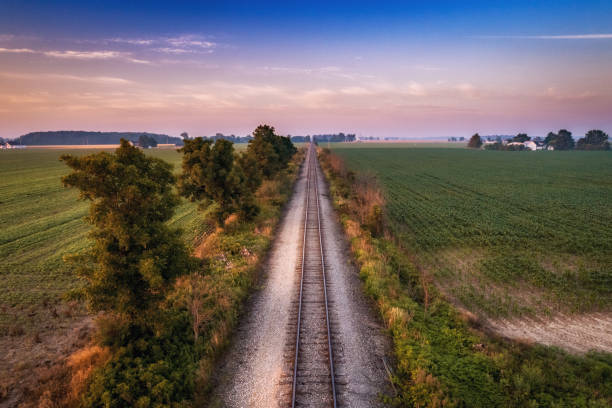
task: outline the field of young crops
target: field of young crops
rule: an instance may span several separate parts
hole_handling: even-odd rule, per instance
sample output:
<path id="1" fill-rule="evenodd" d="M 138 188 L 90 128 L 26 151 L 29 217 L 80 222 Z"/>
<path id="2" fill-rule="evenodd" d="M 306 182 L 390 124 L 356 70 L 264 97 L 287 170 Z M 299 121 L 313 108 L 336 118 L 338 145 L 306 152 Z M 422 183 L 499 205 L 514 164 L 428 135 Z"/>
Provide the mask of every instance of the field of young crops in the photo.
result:
<path id="1" fill-rule="evenodd" d="M 87 235 L 88 227 L 83 218 L 87 213 L 88 203 L 77 200 L 77 192 L 63 187 L 59 178 L 68 172 L 68 168 L 58 160 L 60 154 L 69 153 L 79 155 L 101 151 L 97 150 L 24 149 L 24 150 L 0 151 L 0 256 L 0 277 L 2 284 L 0 295 L 0 333 L 15 327 L 27 331 L 49 317 L 43 310 L 47 305 L 57 302 L 58 298 L 77 283 L 63 261 L 64 255 L 77 252 L 88 245 Z M 185 202 L 177 209 L 172 224 L 185 230 L 185 239 L 190 242 L 197 236 L 199 225 L 195 204 Z M 148 153 L 174 164 L 177 171 L 180 166 L 180 155 L 174 150 L 152 150 Z"/>
<path id="2" fill-rule="evenodd" d="M 368 144 L 347 146 L 333 143 L 331 149 L 346 161 L 348 167 L 358 172 L 374 174 L 383 188 L 386 200 L 386 214 L 402 244 L 409 250 L 449 296 L 477 313 L 493 317 L 543 313 L 609 310 L 612 304 L 612 154 L 605 152 L 514 152 L 472 151 L 467 149 L 425 148 Z"/>

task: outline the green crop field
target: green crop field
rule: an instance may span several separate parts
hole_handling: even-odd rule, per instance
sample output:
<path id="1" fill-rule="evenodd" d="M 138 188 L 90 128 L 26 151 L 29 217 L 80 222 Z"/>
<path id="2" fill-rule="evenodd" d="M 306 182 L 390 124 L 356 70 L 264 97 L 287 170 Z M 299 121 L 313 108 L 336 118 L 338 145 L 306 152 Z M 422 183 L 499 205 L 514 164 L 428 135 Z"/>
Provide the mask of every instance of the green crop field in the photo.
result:
<path id="1" fill-rule="evenodd" d="M 491 317 L 609 310 L 612 305 L 612 155 L 608 152 L 500 152 L 459 149 L 380 145 L 371 144 L 353 145 L 332 144 L 331 149 L 344 159 L 348 167 L 360 173 L 371 173 L 375 175 L 385 193 L 387 217 L 395 235 L 448 296 L 476 313 Z"/>
<path id="2" fill-rule="evenodd" d="M 0 277 L 2 284 L 0 295 L 0 334 L 15 326 L 27 331 L 48 317 L 42 310 L 41 305 L 57 302 L 60 297 L 77 282 L 63 261 L 64 255 L 80 251 L 88 245 L 88 227 L 83 218 L 87 213 L 88 203 L 77 200 L 78 192 L 62 186 L 60 179 L 69 169 L 57 159 L 64 153 L 79 155 L 101 151 L 95 150 L 26 149 L 22 150 L 0 151 L 0 249 Z M 172 224 L 184 230 L 185 239 L 191 242 L 199 234 L 199 224 L 195 204 L 184 202 L 176 211 Z M 174 150 L 161 150 L 151 149 L 148 153 L 174 164 L 176 171 L 180 165 L 180 155 Z"/>

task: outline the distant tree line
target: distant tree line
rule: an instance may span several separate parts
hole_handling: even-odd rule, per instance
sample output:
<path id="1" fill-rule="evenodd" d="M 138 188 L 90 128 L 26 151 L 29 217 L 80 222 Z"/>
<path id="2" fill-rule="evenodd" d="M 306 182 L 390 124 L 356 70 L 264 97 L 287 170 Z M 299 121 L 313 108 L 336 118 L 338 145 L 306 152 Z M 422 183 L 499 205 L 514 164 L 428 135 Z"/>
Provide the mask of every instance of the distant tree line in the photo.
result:
<path id="1" fill-rule="evenodd" d="M 208 140 L 214 141 L 221 140 L 225 140 L 234 143 L 247 143 L 251 140 L 253 139 L 251 135 L 243 136 L 237 136 L 233 134 L 229 135 L 225 135 L 222 133 L 217 133 L 213 136 L 202 136 L 203 139 Z"/>
<path id="2" fill-rule="evenodd" d="M 318 142 L 353 142 L 357 139 L 355 134 L 345 134 L 341 132 L 337 134 L 326 134 L 312 135 L 313 141 Z"/>
<path id="3" fill-rule="evenodd" d="M 287 136 L 293 143 L 307 143 L 311 140 L 322 142 L 352 142 L 356 140 L 356 134 L 345 134 L 341 132 L 336 134 L 307 135 L 303 136 L 299 135 L 293 136 Z M 222 133 L 217 133 L 213 136 L 202 136 L 203 139 L 215 141 L 221 139 L 229 141 L 233 143 L 248 143 L 255 138 L 251 135 L 241 136 L 237 136 L 233 134 L 229 135 L 225 135 Z M 182 135 L 184 139 L 189 137 L 185 132 Z"/>
<path id="4" fill-rule="evenodd" d="M 527 150 L 525 143 L 531 141 L 537 146 L 544 149 L 559 150 L 610 150 L 610 144 L 607 134 L 600 130 L 590 130 L 581 138 L 576 142 L 573 137 L 571 132 L 565 129 L 561 129 L 557 133 L 549 132 L 545 138 L 538 137 L 532 138 L 525 133 L 520 133 L 510 139 L 505 139 L 510 143 L 504 143 L 501 137 L 497 136 L 494 143 L 489 143 L 484 144 L 483 138 L 477 133 L 472 136 L 468 143 L 468 148 L 480 148 L 484 145 L 485 150 Z M 488 142 L 493 141 L 489 138 L 486 138 Z"/>
<path id="5" fill-rule="evenodd" d="M 290 136 L 291 141 L 294 143 L 309 143 L 311 139 L 312 138 L 308 135 L 306 136 Z"/>
<path id="6" fill-rule="evenodd" d="M 71 145 L 120 144 L 121 138 L 134 143 L 138 143 L 140 137 L 144 135 L 155 140 L 156 143 L 161 144 L 169 143 L 179 145 L 183 145 L 183 139 L 179 137 L 175 137 L 163 134 L 158 134 L 143 132 L 101 132 L 79 131 L 50 131 L 46 132 L 35 132 L 26 134 L 11 142 L 13 144 L 20 144 L 33 146 L 40 145 Z"/>

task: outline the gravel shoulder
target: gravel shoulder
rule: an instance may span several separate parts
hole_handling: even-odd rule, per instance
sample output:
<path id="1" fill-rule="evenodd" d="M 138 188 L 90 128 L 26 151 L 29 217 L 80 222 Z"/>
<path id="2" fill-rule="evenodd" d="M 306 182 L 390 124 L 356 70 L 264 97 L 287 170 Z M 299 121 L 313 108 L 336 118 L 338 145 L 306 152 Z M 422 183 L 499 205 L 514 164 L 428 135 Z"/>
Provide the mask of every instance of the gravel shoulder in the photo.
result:
<path id="1" fill-rule="evenodd" d="M 306 166 L 303 166 L 284 215 L 281 221 L 265 267 L 260 288 L 246 303 L 246 314 L 240 323 L 233 337 L 233 343 L 226 357 L 218 369 L 218 386 L 213 399 L 213 406 L 234 407 L 273 407 L 278 406 L 279 385 L 283 371 L 284 357 L 283 352 L 289 334 L 287 330 L 297 277 L 296 271 L 300 254 L 306 189 Z"/>

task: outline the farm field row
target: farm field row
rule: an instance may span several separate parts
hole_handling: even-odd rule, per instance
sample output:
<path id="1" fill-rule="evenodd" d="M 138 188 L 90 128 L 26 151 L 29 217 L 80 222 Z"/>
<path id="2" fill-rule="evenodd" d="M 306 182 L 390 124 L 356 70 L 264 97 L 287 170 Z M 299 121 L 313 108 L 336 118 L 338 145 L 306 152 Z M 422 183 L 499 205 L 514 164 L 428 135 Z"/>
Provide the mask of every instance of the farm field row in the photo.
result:
<path id="1" fill-rule="evenodd" d="M 508 318 L 609 311 L 612 306 L 612 156 L 607 152 L 493 152 L 462 149 L 424 148 L 419 149 L 373 145 L 349 146 L 338 144 L 330 148 L 344 160 L 350 169 L 375 175 L 384 192 L 386 203 L 386 215 L 396 237 L 436 282 L 443 292 L 456 303 L 485 318 Z"/>
<path id="2" fill-rule="evenodd" d="M 59 161 L 59 156 L 66 153 L 80 155 L 101 151 L 81 149 L 72 150 L 62 149 L 26 149 L 0 152 L 0 171 L 3 176 L 0 182 L 0 273 L 3 283 L 3 290 L 0 294 L 0 335 L 9 331 L 28 332 L 50 317 L 49 312 L 63 294 L 78 283 L 63 261 L 65 255 L 80 251 L 90 243 L 87 238 L 88 226 L 83 219 L 87 213 L 88 204 L 78 200 L 78 192 L 62 187 L 60 177 L 68 173 L 68 167 Z M 171 224 L 184 230 L 185 239 L 191 242 L 200 233 L 196 205 L 184 201 L 176 212 Z M 174 150 L 151 150 L 146 151 L 173 164 L 177 172 L 180 165 L 180 155 Z"/>

